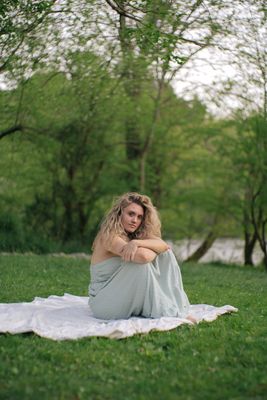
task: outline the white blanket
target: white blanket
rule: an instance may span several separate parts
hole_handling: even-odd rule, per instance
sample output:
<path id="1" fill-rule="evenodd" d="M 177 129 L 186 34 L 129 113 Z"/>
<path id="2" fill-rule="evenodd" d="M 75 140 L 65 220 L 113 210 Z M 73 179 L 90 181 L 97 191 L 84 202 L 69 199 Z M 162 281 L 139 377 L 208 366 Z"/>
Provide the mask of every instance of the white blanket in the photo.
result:
<path id="1" fill-rule="evenodd" d="M 193 323 L 183 318 L 164 317 L 156 319 L 133 317 L 126 320 L 111 320 L 107 321 L 94 318 L 88 304 L 88 297 L 82 297 L 71 295 L 66 293 L 64 296 L 57 296 L 53 295 L 46 298 L 42 298 L 36 297 L 32 302 L 16 303 L 4 303 L 0 304 L 0 332 L 14 334 L 18 333 L 33 332 L 42 337 L 57 340 L 77 339 L 85 337 L 96 336 L 100 336 L 115 339 L 119 339 L 129 337 L 139 333 L 147 333 L 153 330 L 164 331 L 173 329 L 183 324 L 191 324 Z M 190 305 L 190 314 L 196 318 L 197 322 L 204 321 L 210 322 L 214 320 L 220 315 L 232 312 L 238 312 L 237 308 L 230 305 L 226 305 L 219 307 L 204 304 Z"/>

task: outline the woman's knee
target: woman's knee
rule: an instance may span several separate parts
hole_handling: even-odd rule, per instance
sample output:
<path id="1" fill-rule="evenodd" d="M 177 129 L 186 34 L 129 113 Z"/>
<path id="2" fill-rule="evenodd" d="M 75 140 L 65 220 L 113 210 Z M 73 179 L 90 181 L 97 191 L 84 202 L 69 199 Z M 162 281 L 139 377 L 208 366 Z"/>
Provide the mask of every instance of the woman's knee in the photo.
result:
<path id="1" fill-rule="evenodd" d="M 124 270 L 137 276 L 143 275 L 148 273 L 147 272 L 152 268 L 152 264 L 150 263 L 137 263 L 129 262 L 124 264 Z"/>

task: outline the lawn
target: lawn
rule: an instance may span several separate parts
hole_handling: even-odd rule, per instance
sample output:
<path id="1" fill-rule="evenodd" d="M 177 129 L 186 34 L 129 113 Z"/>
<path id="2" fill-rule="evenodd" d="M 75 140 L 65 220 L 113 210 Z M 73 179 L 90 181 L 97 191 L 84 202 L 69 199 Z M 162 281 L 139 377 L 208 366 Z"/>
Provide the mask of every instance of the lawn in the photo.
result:
<path id="1" fill-rule="evenodd" d="M 168 332 L 154 332 L 117 341 L 103 338 L 86 338 L 81 340 L 57 342 L 38 337 L 34 334 L 0 335 L 0 400 L 60 399 L 84 400 L 93 399 L 136 400 L 201 399 L 206 400 L 267 399 L 267 376 L 266 372 L 267 358 L 267 274 L 262 270 L 252 269 L 236 266 L 184 264 L 182 268 L 185 288 L 191 303 L 204 303 L 218 305 L 230 304 L 239 308 L 239 312 L 222 316 L 212 323 L 201 323 L 196 326 L 184 325 Z M 31 301 L 35 296 L 46 297 L 52 294 L 61 295 L 65 292 L 82 296 L 87 295 L 89 272 L 88 262 L 84 260 L 51 257 L 51 256 L 10 255 L 0 257 L 0 302 L 10 302 Z"/>

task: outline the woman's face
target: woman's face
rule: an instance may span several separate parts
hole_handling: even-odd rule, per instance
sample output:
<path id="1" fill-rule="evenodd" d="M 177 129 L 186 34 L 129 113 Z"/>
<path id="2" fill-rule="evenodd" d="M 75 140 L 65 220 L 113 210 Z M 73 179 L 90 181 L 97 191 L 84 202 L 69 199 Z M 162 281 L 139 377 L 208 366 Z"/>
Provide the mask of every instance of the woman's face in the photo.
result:
<path id="1" fill-rule="evenodd" d="M 131 203 L 130 205 L 123 209 L 121 221 L 124 228 L 126 232 L 131 233 L 135 232 L 140 226 L 144 217 L 144 212 L 143 207 L 135 203 Z"/>

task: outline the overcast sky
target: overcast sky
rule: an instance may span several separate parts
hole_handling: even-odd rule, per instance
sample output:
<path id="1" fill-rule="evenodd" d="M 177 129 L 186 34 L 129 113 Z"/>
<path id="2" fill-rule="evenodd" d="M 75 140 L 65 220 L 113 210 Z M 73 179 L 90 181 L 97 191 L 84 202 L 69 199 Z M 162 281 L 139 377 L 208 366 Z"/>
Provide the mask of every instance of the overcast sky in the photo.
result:
<path id="1" fill-rule="evenodd" d="M 248 98 L 247 107 L 250 101 L 252 107 L 263 102 L 263 92 L 261 88 L 252 83 L 252 79 L 260 81 L 259 71 L 247 63 L 242 70 L 233 64 L 233 60 L 230 54 L 222 51 L 214 47 L 211 49 L 205 49 L 200 52 L 181 69 L 176 75 L 172 82 L 172 84 L 177 95 L 189 99 L 196 95 L 206 103 L 209 110 L 215 115 L 220 116 L 229 115 L 235 108 L 244 106 L 244 98 Z M 237 36 L 243 42 L 242 47 L 246 46 L 246 37 L 249 27 L 248 21 L 254 24 L 258 25 L 258 15 L 255 11 L 255 7 L 248 1 L 232 3 L 226 0 L 222 9 L 220 18 L 227 23 L 229 14 L 233 11 L 234 6 L 236 10 L 235 17 L 235 29 L 238 29 L 238 35 L 231 37 L 233 41 L 237 40 Z M 62 40 L 57 42 L 56 46 L 50 46 L 49 54 L 64 52 L 69 48 L 75 49 L 75 45 L 72 38 L 73 28 L 73 24 L 67 24 L 76 14 L 71 12 L 68 19 L 63 14 L 57 22 L 61 30 Z M 102 20 L 103 30 L 101 29 L 103 37 L 103 43 L 107 43 L 111 40 L 118 42 L 118 25 L 118 15 L 111 11 L 111 17 L 114 21 L 111 29 L 106 27 L 107 15 L 98 9 L 93 11 Z M 264 54 L 263 48 L 266 44 L 266 27 L 262 27 L 258 34 L 259 49 L 266 58 L 266 46 Z M 234 43 L 229 42 L 227 38 L 221 37 L 222 44 L 229 48 L 234 47 Z M 251 52 L 255 51 L 255 44 L 248 41 L 246 51 Z M 229 85 L 229 80 L 235 80 L 235 85 L 231 91 L 226 92 Z M 198 29 L 192 33 L 190 30 L 187 34 L 191 36 L 195 34 L 197 40 L 199 33 Z M 4 89 L 6 86 L 3 82 L 0 74 L 0 88 Z M 94 46 L 96 50 L 102 47 L 98 44 Z M 78 13 L 82 5 L 78 2 Z M 81 30 L 76 22 L 75 27 Z M 88 29 L 93 33 L 91 25 Z M 221 94 L 223 90 L 227 93 L 225 95 Z M 186 49 L 181 52 L 186 55 Z M 82 28 L 82 21 L 79 21 Z M 93 42 L 89 42 L 91 47 Z M 178 47 L 178 54 L 180 50 Z"/>

